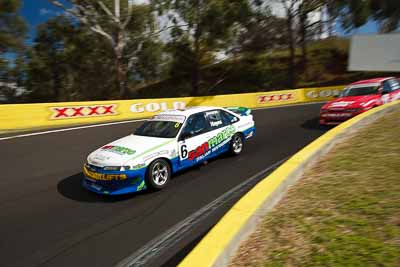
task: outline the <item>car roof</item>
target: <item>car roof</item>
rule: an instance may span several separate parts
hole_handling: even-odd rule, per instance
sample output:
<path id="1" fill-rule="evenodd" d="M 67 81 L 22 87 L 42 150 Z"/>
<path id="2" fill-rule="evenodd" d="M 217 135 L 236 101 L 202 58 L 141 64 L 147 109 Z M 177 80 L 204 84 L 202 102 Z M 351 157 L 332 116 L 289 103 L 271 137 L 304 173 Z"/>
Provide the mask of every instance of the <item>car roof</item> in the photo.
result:
<path id="1" fill-rule="evenodd" d="M 206 111 L 218 109 L 222 109 L 220 107 L 204 106 L 198 106 L 194 107 L 190 107 L 183 109 L 170 110 L 164 111 L 158 114 L 159 115 L 176 115 L 185 116 L 187 117 L 193 114 Z"/>
<path id="2" fill-rule="evenodd" d="M 379 77 L 381 78 L 377 78 L 362 80 L 358 81 L 351 84 L 349 85 L 356 85 L 367 84 L 380 83 L 384 81 L 395 77 Z"/>

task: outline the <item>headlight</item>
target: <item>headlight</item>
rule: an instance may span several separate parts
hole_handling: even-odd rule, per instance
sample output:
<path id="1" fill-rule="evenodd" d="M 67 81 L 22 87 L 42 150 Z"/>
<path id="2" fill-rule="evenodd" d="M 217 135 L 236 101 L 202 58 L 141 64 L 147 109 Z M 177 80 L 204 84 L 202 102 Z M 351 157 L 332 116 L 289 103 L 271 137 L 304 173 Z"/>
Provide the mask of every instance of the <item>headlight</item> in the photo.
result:
<path id="1" fill-rule="evenodd" d="M 120 171 L 126 171 L 130 169 L 130 166 L 121 166 Z"/>

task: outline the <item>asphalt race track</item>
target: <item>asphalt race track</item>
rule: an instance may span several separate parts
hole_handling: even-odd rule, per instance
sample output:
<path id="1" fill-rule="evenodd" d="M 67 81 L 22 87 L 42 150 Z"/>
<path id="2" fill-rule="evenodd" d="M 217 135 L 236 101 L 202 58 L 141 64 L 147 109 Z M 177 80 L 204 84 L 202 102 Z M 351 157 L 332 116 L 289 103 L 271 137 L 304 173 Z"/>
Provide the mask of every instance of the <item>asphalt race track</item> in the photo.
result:
<path id="1" fill-rule="evenodd" d="M 190 215 L 261 170 L 291 155 L 327 130 L 319 126 L 317 118 L 321 104 L 306 105 L 259 110 L 253 111 L 257 127 L 256 136 L 246 144 L 242 155 L 238 157 L 221 157 L 205 166 L 197 167 L 175 176 L 165 190 L 158 192 L 146 192 L 111 198 L 94 194 L 83 189 L 79 184 L 82 177 L 81 168 L 88 153 L 100 146 L 130 133 L 140 124 L 136 122 L 4 140 L 0 140 L 1 161 L 0 200 L 0 266 L 113 266 Z M 204 226 L 199 228 L 181 242 L 168 255 L 154 261 L 152 265 L 174 265 L 192 247 L 229 207 L 233 203 L 227 203 L 222 209 L 210 216 Z"/>

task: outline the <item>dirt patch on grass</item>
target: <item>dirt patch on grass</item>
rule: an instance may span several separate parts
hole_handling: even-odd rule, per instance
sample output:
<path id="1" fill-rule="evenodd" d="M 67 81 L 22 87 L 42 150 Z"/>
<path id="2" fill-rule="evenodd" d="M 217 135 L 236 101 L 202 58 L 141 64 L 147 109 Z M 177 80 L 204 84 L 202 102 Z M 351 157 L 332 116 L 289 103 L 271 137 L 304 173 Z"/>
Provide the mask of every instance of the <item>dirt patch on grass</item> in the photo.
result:
<path id="1" fill-rule="evenodd" d="M 303 175 L 300 181 L 290 189 L 284 198 L 265 218 L 254 234 L 242 244 L 230 266 L 400 266 L 400 107 L 373 124 L 361 130 L 336 147 Z"/>

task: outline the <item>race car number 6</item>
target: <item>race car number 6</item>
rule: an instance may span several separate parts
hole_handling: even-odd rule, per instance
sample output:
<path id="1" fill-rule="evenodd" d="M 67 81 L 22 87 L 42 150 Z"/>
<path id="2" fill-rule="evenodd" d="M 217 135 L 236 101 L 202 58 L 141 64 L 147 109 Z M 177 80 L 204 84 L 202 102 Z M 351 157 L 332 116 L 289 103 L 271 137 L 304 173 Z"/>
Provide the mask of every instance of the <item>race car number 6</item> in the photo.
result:
<path id="1" fill-rule="evenodd" d="M 187 147 L 186 145 L 182 145 L 181 148 L 181 155 L 182 159 L 183 159 L 187 158 L 188 154 Z"/>

